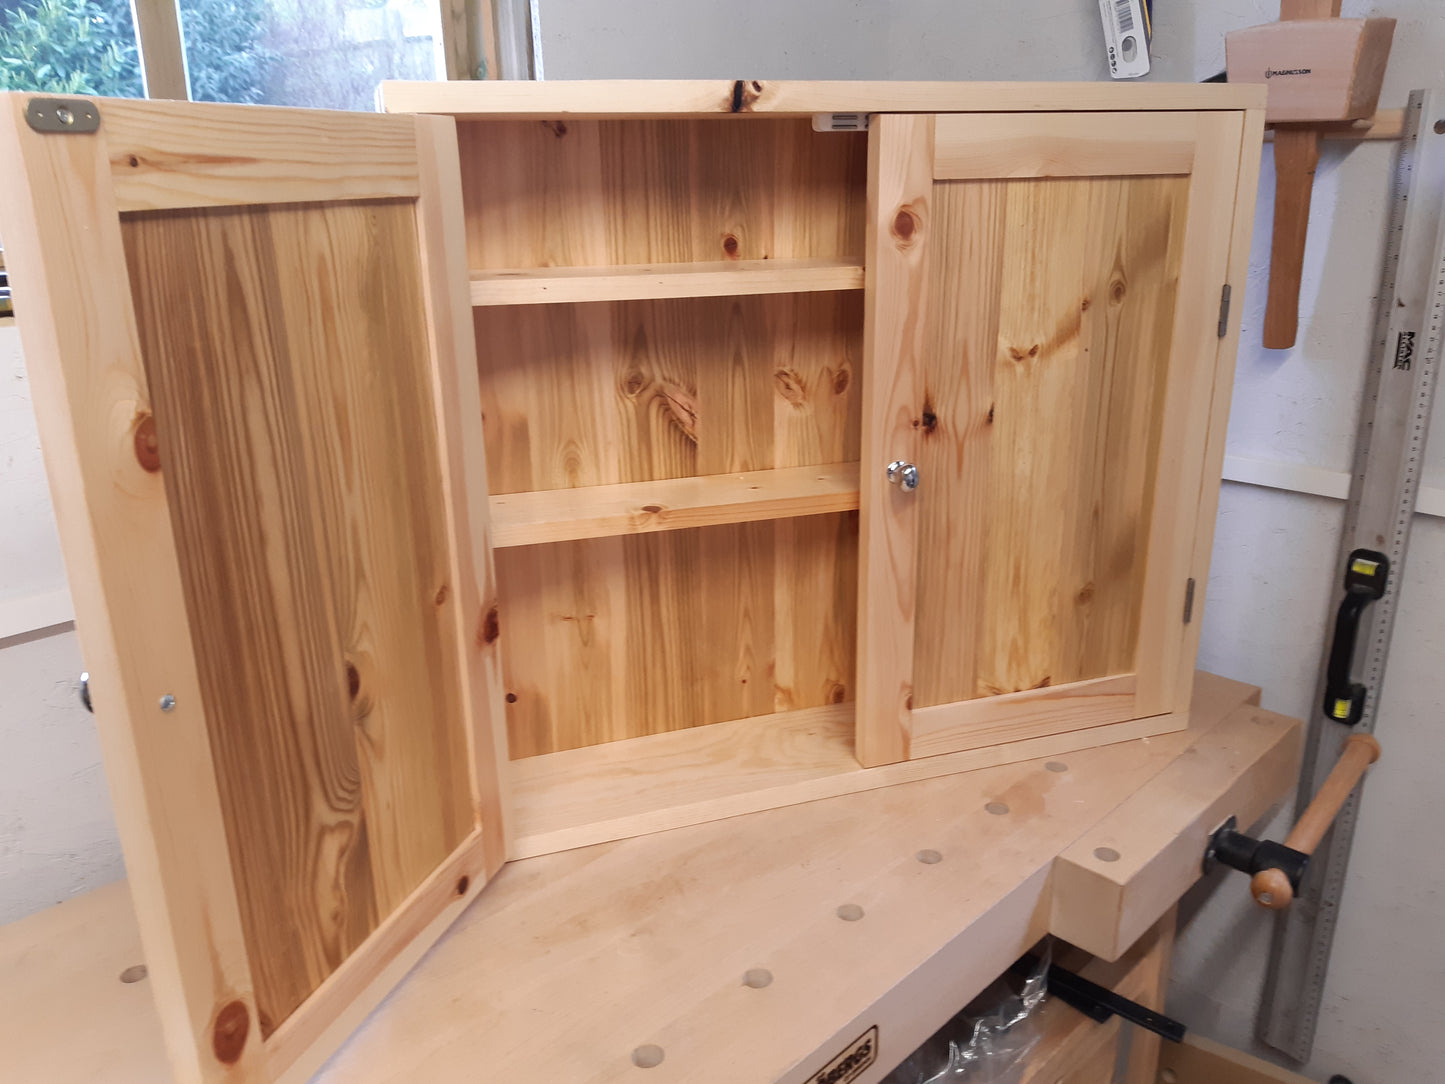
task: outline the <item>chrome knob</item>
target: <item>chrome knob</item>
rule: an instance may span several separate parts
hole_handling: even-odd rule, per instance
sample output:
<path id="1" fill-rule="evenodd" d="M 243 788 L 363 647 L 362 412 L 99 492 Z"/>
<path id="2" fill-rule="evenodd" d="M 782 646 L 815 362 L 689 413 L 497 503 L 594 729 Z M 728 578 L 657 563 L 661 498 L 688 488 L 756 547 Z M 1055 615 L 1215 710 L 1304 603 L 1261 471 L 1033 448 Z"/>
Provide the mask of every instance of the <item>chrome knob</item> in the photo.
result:
<path id="1" fill-rule="evenodd" d="M 919 473 L 916 465 L 900 460 L 896 460 L 889 464 L 886 471 L 888 483 L 900 486 L 905 492 L 911 492 L 919 486 Z"/>

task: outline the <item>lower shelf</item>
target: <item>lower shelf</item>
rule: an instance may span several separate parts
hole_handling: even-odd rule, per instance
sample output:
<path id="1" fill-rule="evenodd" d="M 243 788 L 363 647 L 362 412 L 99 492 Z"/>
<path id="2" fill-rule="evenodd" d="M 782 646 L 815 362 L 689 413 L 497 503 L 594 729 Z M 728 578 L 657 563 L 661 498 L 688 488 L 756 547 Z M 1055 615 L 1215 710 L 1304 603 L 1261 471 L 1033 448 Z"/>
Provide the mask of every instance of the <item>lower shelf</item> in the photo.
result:
<path id="1" fill-rule="evenodd" d="M 521 759 L 511 763 L 513 845 L 508 857 L 518 859 L 841 795 L 992 766 L 1055 756 L 1082 749 L 1182 730 L 1188 714 L 1168 714 L 1081 729 L 866 769 L 854 759 L 854 704 L 846 703 L 708 725 Z M 1196 680 L 1196 696 L 1203 685 L 1224 680 L 1200 673 Z"/>
<path id="2" fill-rule="evenodd" d="M 700 527 L 844 511 L 859 508 L 859 465 L 855 462 L 598 486 L 495 495 L 489 499 L 494 548 Z"/>

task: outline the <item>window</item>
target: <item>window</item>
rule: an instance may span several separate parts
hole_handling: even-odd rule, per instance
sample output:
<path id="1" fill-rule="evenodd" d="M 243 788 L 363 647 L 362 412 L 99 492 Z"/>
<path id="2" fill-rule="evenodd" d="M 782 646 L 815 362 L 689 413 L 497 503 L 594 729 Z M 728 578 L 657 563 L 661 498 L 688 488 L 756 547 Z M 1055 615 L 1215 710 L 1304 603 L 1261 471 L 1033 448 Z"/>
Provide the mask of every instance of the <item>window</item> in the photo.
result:
<path id="1" fill-rule="evenodd" d="M 439 9 L 435 0 L 180 0 L 181 23 L 192 99 L 360 110 L 373 109 L 376 84 L 385 79 L 445 79 L 441 58 Z"/>
<path id="2" fill-rule="evenodd" d="M 52 93 L 136 97 L 144 95 L 139 56 L 130 0 L 0 0 L 0 90 L 38 90 Z"/>
<path id="3" fill-rule="evenodd" d="M 445 79 L 448 46 L 457 74 L 484 68 L 471 54 L 468 26 L 492 26 L 490 0 L 133 0 L 87 0 L 0 0 L 0 90 L 37 90 L 51 93 L 138 97 L 146 95 L 145 78 L 153 79 L 152 94 L 198 100 L 361 110 L 374 109 L 376 85 L 384 79 Z M 442 14 L 445 5 L 453 41 L 445 42 Z"/>

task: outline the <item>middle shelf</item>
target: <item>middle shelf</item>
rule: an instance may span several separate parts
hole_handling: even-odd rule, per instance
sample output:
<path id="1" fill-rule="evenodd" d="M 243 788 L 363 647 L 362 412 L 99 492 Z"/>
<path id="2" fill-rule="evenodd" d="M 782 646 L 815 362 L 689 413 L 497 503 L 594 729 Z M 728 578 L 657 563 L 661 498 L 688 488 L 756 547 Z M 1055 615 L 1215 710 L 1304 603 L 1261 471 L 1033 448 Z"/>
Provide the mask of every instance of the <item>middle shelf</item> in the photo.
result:
<path id="1" fill-rule="evenodd" d="M 641 265 L 517 268 L 472 271 L 470 289 L 472 306 L 524 305 L 815 292 L 863 289 L 864 267 L 841 260 L 819 259 L 762 259 Z"/>
<path id="2" fill-rule="evenodd" d="M 691 477 L 575 488 L 494 495 L 490 497 L 493 548 L 499 548 L 846 511 L 859 508 L 859 463 L 780 468 L 734 474 Z"/>

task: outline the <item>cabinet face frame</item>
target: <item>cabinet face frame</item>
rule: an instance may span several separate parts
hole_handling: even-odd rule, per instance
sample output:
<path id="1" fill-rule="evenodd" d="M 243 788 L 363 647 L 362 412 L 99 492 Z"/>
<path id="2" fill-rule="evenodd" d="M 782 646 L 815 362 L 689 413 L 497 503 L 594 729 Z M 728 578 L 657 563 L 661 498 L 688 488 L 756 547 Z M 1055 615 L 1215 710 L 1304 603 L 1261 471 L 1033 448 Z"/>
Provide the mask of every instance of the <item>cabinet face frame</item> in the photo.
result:
<path id="1" fill-rule="evenodd" d="M 26 124 L 27 93 L 0 97 L 0 153 L 7 191 L 0 222 L 25 315 L 20 323 L 45 456 L 149 978 L 176 1078 L 192 1082 L 307 1078 L 482 888 L 505 859 L 500 702 L 493 581 L 479 419 L 460 408 L 477 397 L 454 125 L 448 118 L 392 117 L 197 104 L 66 99 L 101 116 L 98 132 L 42 134 Z M 244 896 L 233 865 L 203 678 L 166 478 L 167 432 L 151 413 L 159 391 L 149 386 L 122 218 L 128 212 L 285 213 L 294 224 L 321 207 L 345 210 L 354 201 L 385 201 L 373 222 L 387 215 L 421 281 L 407 285 L 416 304 L 396 319 L 408 322 L 414 408 L 435 434 L 435 445 L 406 448 L 405 458 L 422 461 L 440 496 L 443 535 L 414 560 L 428 560 L 450 589 L 435 601 L 439 659 L 459 715 L 429 724 L 465 752 L 457 845 L 387 911 L 380 903 L 368 932 L 263 1039 L 251 953 L 243 925 Z M 342 329 L 312 314 L 318 341 L 308 344 L 346 380 L 349 357 L 337 344 Z M 318 279 L 326 273 L 326 253 L 297 253 Z M 217 286 L 222 307 L 237 295 Z M 308 294 L 290 305 L 322 304 Z M 284 241 L 304 250 L 299 233 Z"/>
<path id="2" fill-rule="evenodd" d="M 1186 710 L 1217 491 L 1235 341 L 1219 335 L 1219 298 L 1223 284 L 1242 279 L 1238 217 L 1252 196 L 1237 189 L 1258 129 L 1257 118 L 1243 112 L 1195 112 L 880 116 L 870 131 L 867 315 L 861 499 L 859 651 L 857 753 L 865 767 Z M 888 483 L 884 467 L 894 461 L 921 462 L 929 410 L 926 374 L 931 329 L 944 314 L 930 310 L 930 257 L 939 260 L 944 239 L 934 229 L 943 185 L 960 181 L 1187 175 L 1187 205 L 1157 448 L 1132 668 L 1073 681 L 927 706 L 915 704 L 915 626 L 923 585 L 919 569 L 920 507 L 932 480 L 924 476 L 916 493 Z M 993 508 L 973 508 L 973 516 L 990 516 Z M 988 355 L 974 363 L 992 367 Z"/>

